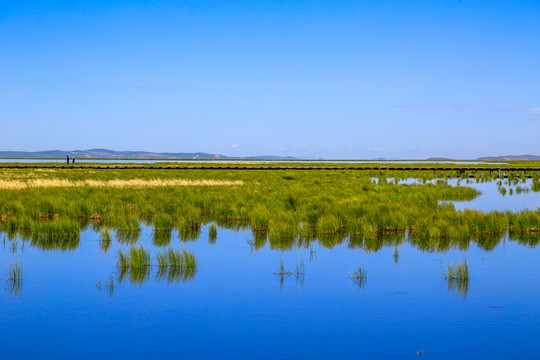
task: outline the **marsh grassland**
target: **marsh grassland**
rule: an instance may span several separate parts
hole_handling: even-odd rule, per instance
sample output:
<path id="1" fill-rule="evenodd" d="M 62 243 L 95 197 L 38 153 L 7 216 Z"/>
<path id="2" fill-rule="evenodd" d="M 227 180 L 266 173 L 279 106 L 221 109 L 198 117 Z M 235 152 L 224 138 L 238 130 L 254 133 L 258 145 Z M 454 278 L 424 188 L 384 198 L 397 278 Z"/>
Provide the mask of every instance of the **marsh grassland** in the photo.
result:
<path id="1" fill-rule="evenodd" d="M 300 349 L 303 358 L 338 358 L 352 354 L 374 358 L 404 358 L 425 348 L 425 356 L 463 358 L 463 353 L 454 344 L 465 344 L 467 358 L 525 358 L 533 353 L 540 313 L 533 299 L 540 297 L 536 251 L 540 235 L 539 173 L 531 170 L 501 170 L 450 169 L 427 163 L 424 170 L 412 170 L 420 165 L 401 164 L 402 170 L 389 170 L 373 163 L 369 169 L 355 170 L 353 164 L 336 164 L 344 169 L 324 169 L 330 165 L 311 162 L 283 170 L 285 163 L 249 164 L 253 169 L 238 170 L 221 163 L 218 169 L 199 169 L 200 164 L 190 163 L 190 169 L 151 168 L 139 165 L 121 165 L 126 168 L 97 169 L 84 166 L 0 169 L 0 265 L 4 273 L 4 291 L 0 303 L 3 313 L 0 341 L 10 344 L 28 336 L 28 328 L 37 329 L 36 346 L 21 350 L 6 346 L 11 359 L 23 353 L 34 359 L 44 352 L 56 355 L 58 338 L 69 338 L 73 349 L 84 348 L 90 339 L 97 344 L 91 355 L 135 358 L 160 352 L 192 358 L 222 358 L 223 351 L 243 338 L 250 338 L 242 348 L 244 358 L 290 358 L 290 349 Z M 492 167 L 538 165 L 520 162 Z M 494 344 L 493 337 L 508 339 Z"/>
<path id="2" fill-rule="evenodd" d="M 468 186 L 450 186 L 446 179 L 459 176 L 479 182 L 497 180 L 498 172 L 463 172 L 443 170 L 438 171 L 330 170 L 305 171 L 299 170 L 170 170 L 137 168 L 124 169 L 45 169 L 2 169 L 0 177 L 0 229 L 9 234 L 18 233 L 44 249 L 58 247 L 70 248 L 78 237 L 81 227 L 89 223 L 101 232 L 104 228 L 124 232 L 138 232 L 142 221 L 155 228 L 155 242 L 165 245 L 170 241 L 167 233 L 176 228 L 185 239 L 196 236 L 201 225 L 209 222 L 250 228 L 257 236 L 257 242 L 267 238 L 276 248 L 284 246 L 293 239 L 316 239 L 330 244 L 338 239 L 348 238 L 359 243 L 377 238 L 379 234 L 408 233 L 414 241 L 430 246 L 442 247 L 452 242 L 466 243 L 470 240 L 480 241 L 509 232 L 515 237 L 526 238 L 540 230 L 540 211 L 532 210 L 513 213 L 502 211 L 481 212 L 473 210 L 458 211 L 448 202 L 473 199 L 480 194 Z M 506 173 L 507 180 L 517 183 L 529 176 L 533 183 L 531 190 L 516 186 L 517 191 L 539 191 L 538 172 Z M 414 184 L 399 184 L 402 179 L 418 179 Z M 216 238 L 216 230 L 212 227 L 209 234 L 210 241 Z"/>

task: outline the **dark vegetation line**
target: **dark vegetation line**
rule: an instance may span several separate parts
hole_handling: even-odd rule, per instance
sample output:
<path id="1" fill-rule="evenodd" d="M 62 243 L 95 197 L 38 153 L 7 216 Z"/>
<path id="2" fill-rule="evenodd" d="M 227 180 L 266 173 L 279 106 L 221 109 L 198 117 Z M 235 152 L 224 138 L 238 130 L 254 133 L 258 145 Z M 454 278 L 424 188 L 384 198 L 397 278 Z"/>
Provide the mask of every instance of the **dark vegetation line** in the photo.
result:
<path id="1" fill-rule="evenodd" d="M 357 170 L 361 171 L 370 170 L 401 171 L 457 171 L 461 172 L 472 171 L 478 171 L 497 172 L 506 171 L 523 172 L 540 171 L 540 167 L 445 167 L 387 167 L 389 166 L 373 167 L 341 166 L 342 167 L 311 166 L 291 167 L 293 166 L 149 166 L 143 165 L 139 166 L 135 166 L 85 165 L 65 165 L 61 166 L 49 165 L 0 165 L 0 169 L 100 169 L 104 170 L 115 169 L 133 169 L 135 168 L 161 170 Z"/>

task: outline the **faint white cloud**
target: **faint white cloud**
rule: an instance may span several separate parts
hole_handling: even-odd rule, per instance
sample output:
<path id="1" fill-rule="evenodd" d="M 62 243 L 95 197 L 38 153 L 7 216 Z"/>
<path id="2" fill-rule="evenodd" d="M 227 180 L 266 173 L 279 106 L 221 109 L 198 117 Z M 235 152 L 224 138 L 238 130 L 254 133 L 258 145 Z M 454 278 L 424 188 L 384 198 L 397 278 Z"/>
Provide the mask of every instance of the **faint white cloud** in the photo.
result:
<path id="1" fill-rule="evenodd" d="M 388 148 L 371 147 L 370 147 L 365 148 L 369 151 L 374 152 L 383 152 L 388 151 Z"/>
<path id="2" fill-rule="evenodd" d="M 277 149 L 277 151 L 282 152 L 287 150 L 287 148 L 285 147 L 281 147 Z"/>
<path id="3" fill-rule="evenodd" d="M 540 115 L 540 108 L 511 108 L 507 109 L 503 109 L 502 111 L 518 113 L 531 114 L 536 115 Z"/>
<path id="4" fill-rule="evenodd" d="M 455 104 L 436 104 L 432 105 L 418 104 L 406 104 L 404 105 L 400 105 L 394 106 L 394 108 L 403 109 L 417 109 L 433 111 L 440 112 L 458 112 L 471 113 L 475 111 L 474 109 L 465 105 Z"/>
<path id="5" fill-rule="evenodd" d="M 352 149 L 353 147 L 353 145 L 349 145 L 348 144 L 347 149 Z"/>
<path id="6" fill-rule="evenodd" d="M 234 148 L 238 148 L 240 145 L 237 143 L 233 143 L 231 147 L 234 149 Z"/>

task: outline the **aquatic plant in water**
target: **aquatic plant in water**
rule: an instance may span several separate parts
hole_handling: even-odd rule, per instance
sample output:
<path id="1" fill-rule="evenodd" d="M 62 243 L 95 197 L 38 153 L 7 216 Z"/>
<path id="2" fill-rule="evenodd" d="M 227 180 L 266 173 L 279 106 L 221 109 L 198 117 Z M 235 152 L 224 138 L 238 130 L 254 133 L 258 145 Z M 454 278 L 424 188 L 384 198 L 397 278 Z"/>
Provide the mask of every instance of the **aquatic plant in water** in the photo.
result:
<path id="1" fill-rule="evenodd" d="M 215 224 L 211 224 L 209 227 L 209 241 L 212 245 L 213 244 L 216 242 L 217 238 L 217 228 Z"/>
<path id="2" fill-rule="evenodd" d="M 469 269 L 467 261 L 464 259 L 459 261 L 457 265 L 451 264 L 453 263 L 448 264 L 447 270 L 444 275 L 444 279 L 451 281 L 453 280 L 458 281 L 469 281 Z"/>
<path id="3" fill-rule="evenodd" d="M 359 265 L 357 270 L 353 270 L 351 273 L 350 277 L 353 281 L 355 283 L 361 288 L 365 286 L 367 278 L 367 272 L 365 268 L 360 265 Z"/>
<path id="4" fill-rule="evenodd" d="M 20 294 L 22 290 L 22 263 L 15 261 L 10 264 L 6 272 L 6 281 L 11 294 L 16 295 Z"/>
<path id="5" fill-rule="evenodd" d="M 125 252 L 121 250 L 118 251 L 117 267 L 127 269 L 140 269 L 148 267 L 151 265 L 151 261 L 150 254 L 145 248 L 141 246 L 142 247 L 131 247 L 129 251 Z"/>
<path id="6" fill-rule="evenodd" d="M 442 277 L 447 281 L 449 291 L 456 291 L 465 298 L 467 294 L 469 286 L 469 267 L 467 262 L 464 258 L 463 260 L 459 261 L 457 265 L 451 264 L 453 263 L 448 264 L 447 270 Z"/>
<path id="7" fill-rule="evenodd" d="M 193 252 L 185 249 L 180 250 L 171 248 L 164 252 L 159 252 L 155 257 L 157 261 L 158 271 L 156 276 L 159 280 L 167 277 L 168 281 L 171 282 L 181 279 L 185 281 L 194 278 L 197 268 L 197 261 Z"/>

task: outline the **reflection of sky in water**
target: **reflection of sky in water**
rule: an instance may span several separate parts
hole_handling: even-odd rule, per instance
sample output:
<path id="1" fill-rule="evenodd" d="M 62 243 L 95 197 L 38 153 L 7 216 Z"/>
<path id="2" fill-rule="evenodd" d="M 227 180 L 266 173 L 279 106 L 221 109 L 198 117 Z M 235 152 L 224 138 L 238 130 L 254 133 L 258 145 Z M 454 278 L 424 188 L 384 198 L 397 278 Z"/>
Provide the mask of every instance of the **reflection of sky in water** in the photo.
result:
<path id="1" fill-rule="evenodd" d="M 152 358 L 157 351 L 165 358 L 191 358 L 260 359 L 297 358 L 301 359 L 360 358 L 409 359 L 422 347 L 431 358 L 489 359 L 530 358 L 537 350 L 536 342 L 540 329 L 540 308 L 536 305 L 540 292 L 536 249 L 506 240 L 488 252 L 471 245 L 469 251 L 423 252 L 406 243 L 400 244 L 398 262 L 394 263 L 394 248 L 390 246 L 371 253 L 349 248 L 346 242 L 331 249 L 318 246 L 315 241 L 312 249 L 294 249 L 285 252 L 269 250 L 268 245 L 257 251 L 250 249 L 251 233 L 219 229 L 216 245 L 208 243 L 207 227 L 203 227 L 201 239 L 182 243 L 173 231 L 171 247 L 194 249 L 200 266 L 192 280 L 170 283 L 155 278 L 156 268 L 152 269 L 149 278 L 140 285 L 126 281 L 115 286 L 111 297 L 108 290 L 95 288 L 99 280 L 106 282 L 115 268 L 117 250 L 128 246 L 118 244 L 114 237 L 107 253 L 101 252 L 97 233 L 83 231 L 79 247 L 72 252 L 42 251 L 28 245 L 13 256 L 7 239 L 5 248 L 0 248 L 0 264 L 4 265 L 17 258 L 22 260 L 24 281 L 21 297 L 12 297 L 5 293 L 0 296 L 0 340 L 4 359 L 29 358 L 52 359 L 75 356 L 80 359 L 113 358 Z M 470 265 L 471 279 L 466 298 L 450 289 L 441 277 L 448 261 L 456 262 L 466 257 Z M 280 279 L 273 273 L 278 270 L 280 259 L 290 271 L 302 259 L 306 273 L 301 284 L 292 276 L 286 278 L 280 288 Z M 361 289 L 347 276 L 361 264 L 367 271 L 367 282 Z M 152 244 L 152 231 L 145 226 L 138 242 L 154 253 L 158 248 Z"/>
<path id="2" fill-rule="evenodd" d="M 477 183 L 472 179 L 468 185 L 463 180 L 460 185 L 469 186 L 481 191 L 481 195 L 474 199 L 469 201 L 453 201 L 454 205 L 457 210 L 468 209 L 474 209 L 484 211 L 503 211 L 507 210 L 512 211 L 535 210 L 540 208 L 540 192 L 534 192 L 532 191 L 520 193 L 515 192 L 511 196 L 508 191 L 506 195 L 502 195 L 498 190 L 496 182 L 494 181 L 483 183 Z M 530 191 L 532 184 L 532 180 L 528 179 L 525 184 L 520 182 L 517 186 L 528 188 Z M 511 188 L 515 189 L 515 186 L 504 185 L 507 189 Z"/>
<path id="3" fill-rule="evenodd" d="M 524 183 L 519 181 L 517 185 L 507 185 L 507 179 L 501 179 L 503 186 L 508 190 L 511 188 L 514 190 L 513 196 L 507 191 L 505 196 L 498 191 L 497 180 L 490 181 L 482 183 L 477 183 L 475 179 L 469 179 L 468 184 L 466 179 L 460 181 L 457 179 L 449 179 L 448 184 L 454 186 L 465 186 L 474 188 L 482 193 L 473 200 L 452 201 L 456 210 L 471 209 L 482 211 L 504 211 L 508 210 L 513 212 L 527 210 L 535 210 L 540 208 L 540 192 L 534 192 L 531 190 L 532 184 L 532 179 L 527 179 Z M 409 184 L 418 183 L 422 182 L 412 179 L 400 181 L 400 184 Z M 516 186 L 529 189 L 528 192 L 517 193 L 515 190 Z M 437 180 L 427 181 L 433 183 Z"/>

